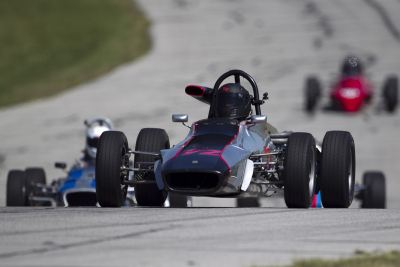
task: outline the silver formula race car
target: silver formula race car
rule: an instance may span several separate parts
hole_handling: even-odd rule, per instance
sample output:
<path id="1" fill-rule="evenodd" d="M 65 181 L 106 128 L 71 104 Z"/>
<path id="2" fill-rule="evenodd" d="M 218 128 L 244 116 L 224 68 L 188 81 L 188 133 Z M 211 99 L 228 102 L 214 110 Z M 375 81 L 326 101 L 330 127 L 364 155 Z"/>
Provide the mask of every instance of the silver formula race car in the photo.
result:
<path id="1" fill-rule="evenodd" d="M 355 147 L 352 135 L 345 131 L 330 131 L 325 134 L 321 150 L 316 147 L 315 139 L 310 133 L 298 132 L 279 132 L 267 122 L 267 116 L 261 114 L 260 106 L 269 97 L 266 92 L 260 100 L 257 84 L 250 75 L 240 70 L 232 70 L 219 77 L 213 88 L 192 85 L 185 88 L 186 93 L 210 106 L 207 118 L 193 123 L 186 138 L 171 149 L 167 133 L 163 129 L 145 128 L 139 132 L 134 150 L 129 147 L 128 140 L 123 132 L 113 131 L 104 132 L 100 137 L 96 160 L 96 193 L 99 204 L 103 207 L 119 207 L 124 203 L 129 186 L 133 186 L 138 206 L 162 206 L 169 193 L 184 195 L 226 198 L 241 198 L 270 197 L 278 190 L 284 190 L 284 198 L 288 208 L 309 208 L 316 193 L 320 191 L 324 208 L 348 208 L 353 201 L 355 184 Z M 188 116 L 175 114 L 171 118 L 176 122 L 188 122 Z M 253 91 L 251 95 L 240 83 L 241 77 L 249 82 Z M 224 80 L 233 75 L 235 83 L 221 85 Z M 132 153 L 134 157 L 133 168 L 128 165 Z M 255 115 L 251 115 L 252 106 L 255 110 Z M 130 172 L 135 172 L 130 180 Z"/>

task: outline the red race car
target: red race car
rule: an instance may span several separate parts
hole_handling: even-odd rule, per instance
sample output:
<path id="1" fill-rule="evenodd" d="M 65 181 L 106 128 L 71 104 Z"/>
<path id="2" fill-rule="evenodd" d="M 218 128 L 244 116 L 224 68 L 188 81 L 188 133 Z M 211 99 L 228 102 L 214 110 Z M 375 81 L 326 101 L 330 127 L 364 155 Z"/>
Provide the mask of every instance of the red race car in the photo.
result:
<path id="1" fill-rule="evenodd" d="M 359 111 L 363 105 L 369 103 L 374 94 L 373 90 L 373 86 L 371 82 L 366 76 L 363 71 L 363 66 L 360 60 L 353 56 L 345 58 L 342 68 L 342 73 L 338 79 L 333 84 L 330 90 L 330 109 L 344 111 L 350 113 Z M 393 75 L 387 78 L 382 89 L 382 95 L 385 109 L 390 113 L 394 112 L 397 106 L 398 100 L 398 78 Z M 314 111 L 321 95 L 321 84 L 315 76 L 312 76 L 307 78 L 305 86 L 305 109 L 310 113 Z"/>

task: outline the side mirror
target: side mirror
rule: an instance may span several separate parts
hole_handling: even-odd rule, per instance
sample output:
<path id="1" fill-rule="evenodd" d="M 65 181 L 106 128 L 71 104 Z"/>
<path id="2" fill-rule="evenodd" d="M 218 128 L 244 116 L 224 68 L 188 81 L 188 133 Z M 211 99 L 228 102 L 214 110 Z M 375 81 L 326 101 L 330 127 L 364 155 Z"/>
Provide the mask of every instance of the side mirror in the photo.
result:
<path id="1" fill-rule="evenodd" d="M 172 121 L 175 122 L 188 122 L 188 115 L 186 114 L 173 114 L 172 117 Z"/>
<path id="2" fill-rule="evenodd" d="M 251 115 L 251 122 L 254 123 L 267 123 L 267 116 L 265 115 Z"/>
<path id="3" fill-rule="evenodd" d="M 65 163 L 60 162 L 56 162 L 55 164 L 55 168 L 65 169 L 67 166 L 67 164 Z"/>

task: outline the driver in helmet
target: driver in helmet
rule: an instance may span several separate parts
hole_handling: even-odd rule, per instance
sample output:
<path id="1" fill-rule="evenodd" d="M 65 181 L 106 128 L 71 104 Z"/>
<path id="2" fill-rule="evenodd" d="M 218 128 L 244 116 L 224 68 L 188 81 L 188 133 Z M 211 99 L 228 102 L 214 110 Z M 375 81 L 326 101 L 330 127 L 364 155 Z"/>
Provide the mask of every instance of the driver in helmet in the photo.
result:
<path id="1" fill-rule="evenodd" d="M 89 122 L 85 121 L 86 128 L 86 142 L 84 152 L 84 156 L 82 160 L 87 163 L 91 162 L 95 164 L 98 143 L 100 137 L 103 132 L 107 131 L 114 130 L 114 126 L 110 119 L 103 117 L 97 117 Z"/>
<path id="2" fill-rule="evenodd" d="M 229 83 L 221 86 L 216 94 L 216 105 L 214 113 L 214 117 L 219 118 L 229 118 L 241 120 L 246 120 L 251 114 L 251 102 L 252 98 L 247 90 L 239 84 L 235 83 Z"/>
<path id="3" fill-rule="evenodd" d="M 350 56 L 346 58 L 345 59 L 342 66 L 342 74 L 348 76 L 359 76 L 363 74 L 363 66 L 360 60 L 354 56 Z"/>

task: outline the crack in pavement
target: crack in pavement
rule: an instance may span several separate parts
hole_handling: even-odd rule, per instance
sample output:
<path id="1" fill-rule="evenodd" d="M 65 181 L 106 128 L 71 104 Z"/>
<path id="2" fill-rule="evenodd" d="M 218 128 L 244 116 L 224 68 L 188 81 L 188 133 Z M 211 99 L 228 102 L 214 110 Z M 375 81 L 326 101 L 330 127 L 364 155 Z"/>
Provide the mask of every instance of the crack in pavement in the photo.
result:
<path id="1" fill-rule="evenodd" d="M 12 257 L 21 256 L 25 256 L 30 254 L 45 253 L 54 251 L 67 249 L 96 244 L 108 241 L 113 241 L 121 239 L 136 237 L 141 236 L 148 234 L 162 231 L 175 229 L 177 227 L 167 227 L 169 228 L 164 228 L 152 229 L 135 233 L 126 234 L 112 237 L 106 237 L 93 240 L 89 240 L 85 241 L 61 245 L 56 245 L 49 247 L 43 248 L 12 252 L 0 254 L 0 259 L 8 258 Z"/>
<path id="2" fill-rule="evenodd" d="M 385 8 L 379 3 L 373 0 L 364 0 L 364 2 L 372 7 L 378 14 L 381 18 L 383 22 L 383 23 L 391 34 L 393 35 L 396 40 L 400 42 L 400 32 L 391 20 L 389 15 Z"/>
<path id="3" fill-rule="evenodd" d="M 126 223 L 102 225 L 93 225 L 82 227 L 59 228 L 47 230 L 38 230 L 40 231 L 32 230 L 21 231 L 6 233 L 0 233 L 0 236 L 10 236 L 15 235 L 34 234 L 43 233 L 58 232 L 76 230 L 95 229 L 97 228 L 114 227 L 133 226 L 152 225 L 171 223 L 187 222 L 194 221 L 204 220 L 225 218 L 229 218 L 233 217 L 234 218 L 250 216 L 255 215 L 272 214 L 290 212 L 296 212 L 291 210 L 285 210 L 283 211 L 259 212 L 240 214 L 229 215 L 211 216 L 199 216 L 191 218 L 176 220 L 177 219 L 171 220 L 158 220 L 153 222 L 133 223 Z"/>
<path id="4" fill-rule="evenodd" d="M 334 29 L 331 23 L 329 17 L 324 14 L 316 3 L 312 1 L 310 1 L 305 3 L 305 13 L 311 15 L 315 17 L 317 21 L 317 25 L 322 31 L 324 36 L 327 37 L 331 37 L 334 33 Z"/>

